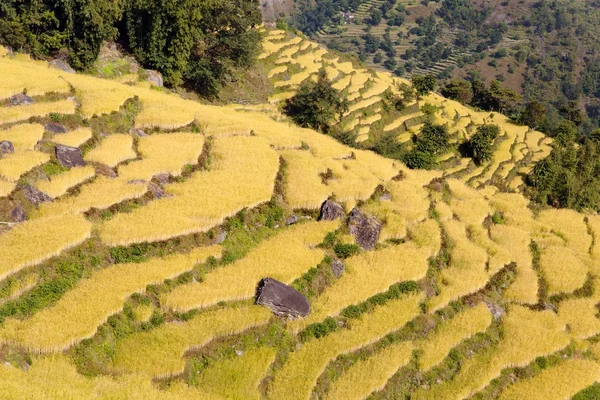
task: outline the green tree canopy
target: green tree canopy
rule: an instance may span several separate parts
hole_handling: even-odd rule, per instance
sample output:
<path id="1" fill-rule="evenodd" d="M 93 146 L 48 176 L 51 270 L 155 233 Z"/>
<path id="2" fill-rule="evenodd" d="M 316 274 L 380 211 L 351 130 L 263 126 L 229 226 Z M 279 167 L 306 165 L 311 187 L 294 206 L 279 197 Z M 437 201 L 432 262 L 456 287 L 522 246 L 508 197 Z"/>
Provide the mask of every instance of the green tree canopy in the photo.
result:
<path id="1" fill-rule="evenodd" d="M 333 124 L 348 108 L 346 99 L 342 97 L 339 91 L 332 87 L 331 81 L 327 79 L 326 72 L 322 69 L 319 73 L 317 83 L 311 80 L 307 80 L 302 84 L 297 92 L 292 98 L 288 99 L 284 107 L 284 113 L 300 126 L 312 128 L 320 131 L 324 133 L 329 133 Z"/>
<path id="2" fill-rule="evenodd" d="M 479 165 L 492 159 L 493 153 L 493 145 L 500 133 L 500 129 L 497 125 L 489 124 L 478 126 L 476 133 L 471 138 L 469 142 L 469 148 L 471 156 L 475 162 Z"/>
<path id="3" fill-rule="evenodd" d="M 432 75 L 412 75 L 412 84 L 415 90 L 418 97 L 420 98 L 426 95 L 435 90 L 437 82 L 436 78 Z"/>

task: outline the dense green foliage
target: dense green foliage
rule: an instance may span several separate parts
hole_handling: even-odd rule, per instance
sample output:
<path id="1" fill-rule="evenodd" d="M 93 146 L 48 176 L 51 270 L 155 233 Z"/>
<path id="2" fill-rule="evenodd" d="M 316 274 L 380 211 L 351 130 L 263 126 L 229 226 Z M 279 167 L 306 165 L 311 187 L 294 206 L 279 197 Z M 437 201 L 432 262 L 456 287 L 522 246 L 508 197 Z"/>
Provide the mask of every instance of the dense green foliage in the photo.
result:
<path id="1" fill-rule="evenodd" d="M 250 28 L 261 23 L 261 18 L 257 0 L 204 1 L 190 0 L 183 1 L 153 0 L 130 0 L 125 8 L 124 19 L 126 43 L 141 63 L 162 72 L 166 82 L 172 85 L 187 84 L 196 91 L 204 95 L 215 96 L 220 84 L 233 67 L 249 67 L 259 49 L 260 36 L 257 31 Z"/>
<path id="2" fill-rule="evenodd" d="M 54 54 L 63 49 L 68 49 L 68 54 L 71 64 L 76 68 L 85 68 L 95 61 L 103 40 L 114 40 L 118 34 L 115 24 L 119 21 L 122 15 L 121 2 L 110 0 L 41 0 L 37 1 L 3 0 L 0 4 L 0 43 L 14 49 L 27 51 L 38 57 Z"/>
<path id="3" fill-rule="evenodd" d="M 412 81 L 412 85 L 415 91 L 418 99 L 424 96 L 435 90 L 437 83 L 436 78 L 432 75 L 427 75 L 423 76 L 419 75 L 413 75 L 411 81 Z"/>
<path id="4" fill-rule="evenodd" d="M 283 109 L 284 113 L 300 126 L 313 128 L 324 133 L 329 133 L 333 124 L 348 108 L 346 99 L 342 97 L 339 91 L 332 87 L 331 81 L 327 79 L 325 71 L 321 70 L 319 73 L 317 83 L 310 80 L 303 82 L 296 94 L 292 98 L 288 99 Z"/>
<path id="5" fill-rule="evenodd" d="M 419 135 L 416 136 L 414 145 L 411 151 L 405 154 L 403 160 L 409 168 L 429 169 L 433 169 L 437 164 L 435 156 L 443 153 L 449 149 L 450 145 L 448 131 L 445 125 L 439 125 L 426 121 Z"/>
<path id="6" fill-rule="evenodd" d="M 493 155 L 493 146 L 494 142 L 500 133 L 500 128 L 496 125 L 489 124 L 478 126 L 476 133 L 469 139 L 469 147 L 470 155 L 476 163 L 480 165 L 485 162 L 490 161 Z"/>
<path id="7" fill-rule="evenodd" d="M 88 69 L 97 59 L 103 40 L 119 40 L 132 52 L 144 67 L 160 70 L 167 84 L 173 86 L 184 84 L 202 95 L 209 97 L 217 95 L 219 87 L 231 75 L 234 68 L 243 68 L 251 66 L 260 48 L 260 34 L 253 28 L 262 22 L 257 0 L 230 0 L 224 1 L 202 0 L 47 0 L 33 1 L 7 0 L 0 3 L 0 44 L 32 53 L 36 57 L 53 57 L 66 52 L 72 66 L 78 69 Z"/>

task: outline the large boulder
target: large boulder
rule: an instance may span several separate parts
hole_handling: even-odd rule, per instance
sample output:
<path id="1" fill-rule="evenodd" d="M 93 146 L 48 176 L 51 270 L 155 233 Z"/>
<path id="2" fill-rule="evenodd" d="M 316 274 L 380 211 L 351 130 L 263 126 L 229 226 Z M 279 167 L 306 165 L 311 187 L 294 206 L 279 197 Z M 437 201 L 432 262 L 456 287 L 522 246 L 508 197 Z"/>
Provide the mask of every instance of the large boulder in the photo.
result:
<path id="1" fill-rule="evenodd" d="M 0 141 L 0 155 L 2 155 L 10 153 L 14 153 L 15 150 L 12 142 L 8 141 Z"/>
<path id="2" fill-rule="evenodd" d="M 26 185 L 21 189 L 24 195 L 28 202 L 37 207 L 39 204 L 52 201 L 52 198 L 46 194 L 34 187 L 30 185 Z"/>
<path id="3" fill-rule="evenodd" d="M 57 145 L 55 151 L 56 157 L 63 167 L 68 168 L 76 167 L 85 165 L 82 154 L 81 150 L 79 148 L 61 145 Z"/>
<path id="4" fill-rule="evenodd" d="M 17 203 L 11 211 L 10 216 L 13 221 L 17 223 L 25 221 L 27 217 L 26 212 L 22 205 L 18 203 Z"/>
<path id="5" fill-rule="evenodd" d="M 109 178 L 115 178 L 118 176 L 116 172 L 105 164 L 95 163 L 94 166 L 96 175 L 101 175 L 105 176 Z"/>
<path id="6" fill-rule="evenodd" d="M 76 71 L 65 61 L 61 59 L 53 59 L 49 64 L 50 67 L 56 68 L 64 72 L 74 74 Z"/>
<path id="7" fill-rule="evenodd" d="M 266 306 L 272 309 L 273 313 L 281 317 L 292 319 L 306 316 L 310 311 L 310 305 L 306 297 L 291 287 L 272 278 L 265 278 L 260 281 L 257 289 L 256 304 Z"/>
<path id="8" fill-rule="evenodd" d="M 345 217 L 345 213 L 343 207 L 339 204 L 331 200 L 327 200 L 321 205 L 319 220 L 329 220 L 329 221 Z"/>
<path id="9" fill-rule="evenodd" d="M 343 262 L 339 259 L 338 260 L 337 258 L 332 261 L 331 266 L 332 271 L 335 276 L 339 278 L 343 273 L 345 270 L 345 266 Z"/>
<path id="10" fill-rule="evenodd" d="M 52 133 L 58 134 L 67 133 L 68 129 L 63 125 L 55 122 L 50 122 L 46 124 L 45 123 L 44 129 L 45 127 L 45 131 Z"/>
<path id="11" fill-rule="evenodd" d="M 34 101 L 31 97 L 21 93 L 13 96 L 9 99 L 11 105 L 13 106 L 30 105 L 34 103 Z"/>
<path id="12" fill-rule="evenodd" d="M 153 70 L 146 70 L 147 76 L 146 81 L 150 82 L 153 85 L 158 87 L 162 87 L 164 84 L 163 78 L 161 73 L 157 71 Z"/>
<path id="13" fill-rule="evenodd" d="M 351 234 L 354 238 L 357 244 L 359 244 L 364 250 L 373 250 L 377 243 L 382 227 L 378 221 L 364 214 L 359 209 L 355 208 L 350 212 L 348 223 L 348 227 Z"/>
<path id="14" fill-rule="evenodd" d="M 285 225 L 289 226 L 290 225 L 296 224 L 298 221 L 298 217 L 294 214 L 290 215 L 285 221 Z"/>

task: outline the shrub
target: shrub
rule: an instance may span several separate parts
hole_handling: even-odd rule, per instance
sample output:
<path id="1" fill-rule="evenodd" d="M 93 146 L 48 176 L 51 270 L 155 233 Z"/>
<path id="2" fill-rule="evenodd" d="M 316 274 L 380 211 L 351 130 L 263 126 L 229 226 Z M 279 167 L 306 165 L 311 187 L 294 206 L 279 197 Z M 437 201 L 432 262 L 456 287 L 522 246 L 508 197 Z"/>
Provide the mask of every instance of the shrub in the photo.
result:
<path id="1" fill-rule="evenodd" d="M 360 247 L 356 244 L 351 244 L 337 243 L 333 248 L 333 249 L 335 253 L 339 258 L 344 259 L 350 257 L 359 253 L 360 249 Z"/>
<path id="2" fill-rule="evenodd" d="M 472 137 L 469 142 L 469 146 L 472 158 L 478 164 L 491 160 L 493 153 L 493 146 L 495 139 L 499 136 L 500 130 L 497 125 L 485 125 L 478 126 L 476 133 Z"/>

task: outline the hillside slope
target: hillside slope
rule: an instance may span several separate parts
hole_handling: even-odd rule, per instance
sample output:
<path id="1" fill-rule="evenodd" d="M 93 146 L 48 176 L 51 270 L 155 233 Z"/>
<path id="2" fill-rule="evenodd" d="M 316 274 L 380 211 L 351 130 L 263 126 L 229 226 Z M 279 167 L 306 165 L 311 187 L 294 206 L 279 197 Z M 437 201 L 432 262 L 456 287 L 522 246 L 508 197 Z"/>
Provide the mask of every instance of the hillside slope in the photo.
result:
<path id="1" fill-rule="evenodd" d="M 346 147 L 328 136 L 287 123 L 272 104 L 213 106 L 190 101 L 142 82 L 123 83 L 59 71 L 22 55 L 0 55 L 0 141 L 11 141 L 15 151 L 0 157 L 0 210 L 3 222 L 0 234 L 0 361 L 0 387 L 3 398 L 278 399 L 341 398 L 469 398 L 566 398 L 600 380 L 597 345 L 600 262 L 598 217 L 567 210 L 533 209 L 517 190 L 519 169 L 529 168 L 548 152 L 550 144 L 540 133 L 511 124 L 503 115 L 478 113 L 433 94 L 424 100 L 438 106 L 435 118 L 450 127 L 455 137 L 468 136 L 474 127 L 490 119 L 502 127 L 505 138 L 496 149 L 493 163 L 479 169 L 450 153 L 452 167 L 435 171 L 410 170 L 400 163 L 360 148 Z M 392 85 L 392 77 L 355 68 L 305 40 L 271 30 L 261 59 L 281 70 L 271 76 L 280 91 L 271 101 L 283 99 L 325 64 L 335 83 L 355 97 L 343 125 L 356 120 L 365 142 L 386 130 L 403 138 L 418 123 L 419 109 L 379 121 L 380 94 Z M 253 301 L 258 282 L 267 276 L 291 285 L 308 298 L 312 309 L 306 317 L 287 322 Z M 333 199 L 351 216 L 330 220 L 316 220 L 323 201 Z M 357 219 L 371 226 L 382 224 L 371 249 L 356 230 Z M 73 148 L 66 163 L 62 143 L 82 150 L 82 160 Z M 24 90 L 34 104 L 11 105 L 16 101 Z"/>

